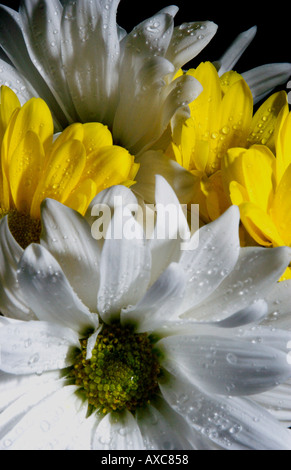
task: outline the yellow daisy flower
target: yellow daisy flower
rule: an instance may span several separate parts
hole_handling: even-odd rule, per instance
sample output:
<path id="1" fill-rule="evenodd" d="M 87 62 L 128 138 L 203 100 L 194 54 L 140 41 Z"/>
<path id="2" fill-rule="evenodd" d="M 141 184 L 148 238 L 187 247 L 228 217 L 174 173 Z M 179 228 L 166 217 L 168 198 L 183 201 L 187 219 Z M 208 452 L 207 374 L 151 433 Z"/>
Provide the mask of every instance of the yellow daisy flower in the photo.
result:
<path id="1" fill-rule="evenodd" d="M 231 203 L 239 206 L 242 222 L 251 237 L 260 245 L 268 247 L 291 246 L 291 192 L 290 188 L 291 174 L 291 116 L 287 102 L 280 113 L 275 131 L 275 154 L 267 147 L 263 145 L 253 145 L 249 149 L 239 148 L 230 149 L 223 158 L 222 169 L 222 176 L 225 188 L 228 192 Z M 287 269 L 284 278 L 291 278 L 291 268 Z"/>
<path id="2" fill-rule="evenodd" d="M 225 192 L 221 175 L 221 161 L 228 149 L 235 147 L 247 148 L 255 144 L 263 144 L 272 149 L 274 148 L 274 127 L 279 113 L 287 100 L 285 92 L 275 93 L 263 103 L 253 116 L 253 99 L 251 91 L 242 76 L 233 71 L 226 72 L 220 78 L 216 69 L 211 62 L 202 63 L 195 69 L 191 69 L 187 73 L 196 78 L 203 85 L 203 91 L 190 105 L 191 116 L 179 126 L 176 125 L 167 154 L 195 176 L 194 184 L 195 188 L 193 202 L 199 203 L 201 219 L 207 223 L 221 215 L 230 204 L 229 198 Z"/>
<path id="3" fill-rule="evenodd" d="M 103 189 L 116 184 L 132 185 L 139 166 L 134 161 L 134 157 L 124 148 L 113 144 L 111 133 L 105 125 L 94 122 L 85 124 L 75 123 L 69 126 L 61 133 L 54 137 L 53 133 L 54 129 L 52 115 L 46 103 L 41 98 L 32 98 L 22 106 L 13 91 L 2 85 L 0 93 L 0 135 L 1 155 L 0 178 L 0 218 L 8 214 L 9 226 L 18 243 L 23 247 L 33 241 L 37 241 L 40 233 L 40 204 L 46 198 L 52 198 L 84 214 L 93 197 Z"/>

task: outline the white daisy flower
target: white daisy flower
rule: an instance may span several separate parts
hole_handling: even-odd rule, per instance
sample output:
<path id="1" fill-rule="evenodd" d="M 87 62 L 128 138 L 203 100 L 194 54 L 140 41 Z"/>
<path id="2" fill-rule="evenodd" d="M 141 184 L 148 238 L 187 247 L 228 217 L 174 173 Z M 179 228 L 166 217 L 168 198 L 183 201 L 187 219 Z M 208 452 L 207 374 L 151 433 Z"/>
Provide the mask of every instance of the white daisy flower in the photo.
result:
<path id="1" fill-rule="evenodd" d="M 145 237 L 141 225 L 126 208 L 137 200 L 127 187 L 115 187 L 100 194 L 91 205 L 101 204 L 111 206 L 114 196 L 123 196 L 124 206 L 115 207 L 105 240 L 95 240 L 91 234 L 91 211 L 86 219 L 54 200 L 46 200 L 42 207 L 43 231 L 40 244 L 32 244 L 24 251 L 16 248 L 4 218 L 0 223 L 1 252 L 9 264 L 6 268 L 0 263 L 1 293 L 0 307 L 8 315 L 0 319 L 1 370 L 0 383 L 0 449 L 148 449 L 291 449 L 291 436 L 286 425 L 290 413 L 282 407 L 280 417 L 273 414 L 276 390 L 285 398 L 291 371 L 287 353 L 291 334 L 286 328 L 287 296 L 281 285 L 290 293 L 290 284 L 280 283 L 279 293 L 277 281 L 289 262 L 291 254 L 289 249 L 240 248 L 238 234 L 239 212 L 234 205 L 219 219 L 192 235 L 191 244 L 199 236 L 198 249 L 181 250 L 179 237 Z M 172 190 L 162 178 L 157 178 L 156 201 L 162 204 L 169 201 L 178 207 L 178 202 Z M 136 237 L 109 238 L 109 234 L 120 228 L 121 214 L 126 216 L 122 228 L 127 224 Z M 282 329 L 276 329 L 267 317 L 272 311 L 275 302 L 280 302 Z M 162 221 L 161 210 L 157 208 L 155 235 Z"/>
<path id="2" fill-rule="evenodd" d="M 61 2 L 57 0 L 23 0 L 18 13 L 6 6 L 0 5 L 0 44 L 6 56 L 0 63 L 2 80 L 18 93 L 20 101 L 25 101 L 33 96 L 39 96 L 45 100 L 53 114 L 56 125 L 61 129 L 73 122 L 100 122 L 109 126 L 115 141 L 135 154 L 152 145 L 161 135 L 177 110 L 193 100 L 201 90 L 199 83 L 184 77 L 173 80 L 176 71 L 201 51 L 213 37 L 217 29 L 214 23 L 207 21 L 187 23 L 174 28 L 174 17 L 179 9 L 175 6 L 167 7 L 137 26 L 129 34 L 116 23 L 116 12 L 120 0 L 82 0 Z"/>

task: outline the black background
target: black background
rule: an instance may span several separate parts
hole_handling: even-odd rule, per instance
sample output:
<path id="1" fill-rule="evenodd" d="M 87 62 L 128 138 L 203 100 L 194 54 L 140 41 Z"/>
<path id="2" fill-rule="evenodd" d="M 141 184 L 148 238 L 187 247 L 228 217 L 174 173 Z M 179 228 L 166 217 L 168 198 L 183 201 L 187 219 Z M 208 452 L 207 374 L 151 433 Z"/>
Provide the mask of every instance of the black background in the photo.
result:
<path id="1" fill-rule="evenodd" d="M 151 16 L 165 6 L 172 4 L 177 5 L 180 9 L 175 19 L 175 24 L 179 25 L 183 22 L 207 20 L 214 21 L 218 26 L 218 31 L 210 43 L 190 66 L 195 66 L 199 62 L 207 60 L 214 61 L 218 59 L 239 33 L 255 25 L 258 27 L 257 35 L 234 69 L 239 72 L 243 72 L 264 63 L 291 62 L 291 3 L 275 1 L 264 2 L 245 0 L 236 1 L 218 0 L 214 3 L 205 0 L 185 1 L 179 0 L 171 2 L 171 0 L 121 0 L 118 10 L 118 23 L 128 31 L 141 21 Z M 5 4 L 18 10 L 19 0 L 0 0 L 0 3 Z"/>

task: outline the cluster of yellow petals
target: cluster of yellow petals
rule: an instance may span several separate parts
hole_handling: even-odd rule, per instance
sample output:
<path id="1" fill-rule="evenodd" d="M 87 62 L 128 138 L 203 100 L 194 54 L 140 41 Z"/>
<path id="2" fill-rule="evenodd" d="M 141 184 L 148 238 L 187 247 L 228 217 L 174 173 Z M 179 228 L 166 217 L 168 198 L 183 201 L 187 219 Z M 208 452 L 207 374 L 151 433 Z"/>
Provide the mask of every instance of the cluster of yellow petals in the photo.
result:
<path id="1" fill-rule="evenodd" d="M 266 247 L 291 246 L 291 115 L 285 91 L 276 92 L 269 97 L 253 115 L 253 98 L 248 86 L 241 76 L 235 72 L 228 72 L 220 77 L 212 63 L 202 63 L 195 69 L 188 72 L 200 81 L 203 87 L 201 95 L 190 105 L 191 117 L 172 133 L 172 141 L 166 153 L 194 175 L 194 183 L 195 195 L 192 202 L 198 203 L 202 223 L 207 223 L 217 218 L 232 204 L 239 206 L 242 224 L 241 231 L 241 245 L 258 245 Z M 291 278 L 291 268 L 288 268 L 281 279 Z"/>
<path id="2" fill-rule="evenodd" d="M 99 123 L 75 123 L 69 126 L 59 136 L 54 136 L 54 127 L 51 113 L 45 102 L 39 98 L 32 98 L 22 106 L 13 91 L 3 85 L 0 96 L 0 142 L 1 148 L 0 183 L 0 216 L 15 211 L 26 214 L 33 219 L 38 219 L 40 215 L 40 204 L 46 198 L 52 198 L 84 214 L 90 202 L 97 193 L 110 186 L 117 184 L 124 184 L 129 186 L 134 183 L 134 179 L 139 167 L 134 161 L 134 157 L 125 149 L 113 144 L 112 135 L 107 127 Z"/>
<path id="3" fill-rule="evenodd" d="M 231 203 L 239 206 L 243 225 L 257 244 L 268 247 L 285 246 L 291 246 L 291 121 L 291 115 L 287 103 L 282 109 L 277 121 L 274 138 L 274 153 L 267 147 L 263 145 L 255 145 L 248 149 L 238 148 L 230 149 L 224 157 L 222 166 L 225 185 L 229 192 Z M 291 278 L 291 270 L 289 267 L 284 275 L 284 279 Z"/>
<path id="4" fill-rule="evenodd" d="M 274 131 L 278 116 L 281 110 L 286 104 L 287 97 L 285 92 L 274 93 L 271 97 L 264 102 L 253 116 L 253 100 L 251 92 L 247 84 L 241 75 L 233 71 L 225 73 L 220 78 L 213 64 L 206 62 L 199 65 L 196 69 L 192 69 L 187 72 L 196 78 L 203 85 L 203 91 L 190 105 L 191 117 L 173 131 L 172 141 L 166 153 L 195 176 L 195 195 L 192 202 L 198 204 L 201 218 L 204 224 L 214 220 L 222 214 L 232 203 L 229 197 L 229 192 L 223 177 L 222 160 L 230 148 L 239 147 L 246 149 L 258 143 L 274 150 Z"/>

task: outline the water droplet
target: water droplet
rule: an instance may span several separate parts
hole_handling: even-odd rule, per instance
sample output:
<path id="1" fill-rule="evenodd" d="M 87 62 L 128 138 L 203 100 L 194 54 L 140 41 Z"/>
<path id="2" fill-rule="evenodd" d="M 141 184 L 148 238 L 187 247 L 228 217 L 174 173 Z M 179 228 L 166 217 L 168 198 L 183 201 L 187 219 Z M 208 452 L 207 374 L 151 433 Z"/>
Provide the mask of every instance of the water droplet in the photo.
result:
<path id="1" fill-rule="evenodd" d="M 30 358 L 28 362 L 28 365 L 32 365 L 38 362 L 39 360 L 39 355 L 40 354 L 37 353 L 33 354 Z"/>
<path id="2" fill-rule="evenodd" d="M 232 353 L 229 353 L 226 355 L 226 359 L 229 364 L 236 364 L 237 362 L 237 357 L 236 355 Z"/>
<path id="3" fill-rule="evenodd" d="M 226 135 L 230 132 L 230 128 L 228 126 L 224 126 L 221 130 L 221 132 L 225 135 Z"/>
<path id="4" fill-rule="evenodd" d="M 40 427 L 43 432 L 48 432 L 51 426 L 49 422 L 45 420 L 40 423 Z"/>

